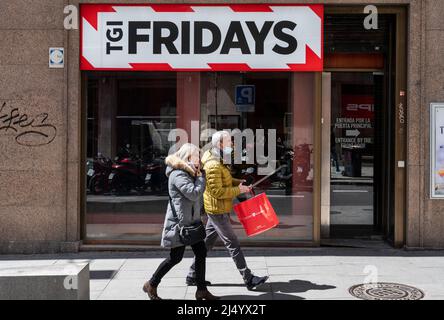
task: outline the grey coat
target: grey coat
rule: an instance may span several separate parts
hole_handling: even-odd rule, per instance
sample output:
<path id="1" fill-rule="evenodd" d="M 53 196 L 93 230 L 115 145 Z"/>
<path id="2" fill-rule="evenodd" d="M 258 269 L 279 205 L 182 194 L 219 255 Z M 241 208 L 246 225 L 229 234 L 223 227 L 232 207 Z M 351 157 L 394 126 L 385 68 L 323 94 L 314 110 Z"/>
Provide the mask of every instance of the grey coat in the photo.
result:
<path id="1" fill-rule="evenodd" d="M 166 157 L 165 163 L 167 164 L 166 174 L 169 178 L 168 184 L 169 194 L 171 197 L 171 201 L 168 200 L 168 204 L 161 241 L 161 247 L 170 248 L 178 247 L 184 245 L 180 242 L 179 235 L 179 226 L 188 226 L 194 223 L 199 222 L 201 218 L 200 214 L 203 202 L 203 195 L 205 188 L 205 179 L 200 175 L 195 177 L 195 170 L 184 161 L 173 155 Z M 178 219 L 174 218 L 173 213 L 171 209 L 171 202 L 173 203 Z M 192 209 L 194 206 L 194 218 L 192 218 Z"/>

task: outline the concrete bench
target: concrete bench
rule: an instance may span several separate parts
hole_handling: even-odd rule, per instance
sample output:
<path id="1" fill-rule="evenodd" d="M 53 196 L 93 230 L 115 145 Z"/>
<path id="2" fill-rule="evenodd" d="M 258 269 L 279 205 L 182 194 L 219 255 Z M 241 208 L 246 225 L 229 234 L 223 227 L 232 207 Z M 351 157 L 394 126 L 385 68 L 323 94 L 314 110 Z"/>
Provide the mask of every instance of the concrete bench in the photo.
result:
<path id="1" fill-rule="evenodd" d="M 66 264 L 42 266 L 31 267 L 9 268 L 0 269 L 0 300 L 90 300 L 90 288 L 89 281 L 90 279 L 88 262 L 81 264 Z"/>

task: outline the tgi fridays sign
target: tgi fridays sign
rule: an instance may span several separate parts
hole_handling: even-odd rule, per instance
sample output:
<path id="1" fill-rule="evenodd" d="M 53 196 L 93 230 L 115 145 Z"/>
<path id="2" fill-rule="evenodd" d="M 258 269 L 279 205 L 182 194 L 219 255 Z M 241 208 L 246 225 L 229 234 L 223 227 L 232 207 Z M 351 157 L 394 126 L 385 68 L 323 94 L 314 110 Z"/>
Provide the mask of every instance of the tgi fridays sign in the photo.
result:
<path id="1" fill-rule="evenodd" d="M 323 71 L 323 5 L 276 5 L 254 4 L 210 5 L 167 4 L 131 5 L 106 5 L 82 4 L 81 9 L 81 69 L 85 70 L 204 71 Z"/>

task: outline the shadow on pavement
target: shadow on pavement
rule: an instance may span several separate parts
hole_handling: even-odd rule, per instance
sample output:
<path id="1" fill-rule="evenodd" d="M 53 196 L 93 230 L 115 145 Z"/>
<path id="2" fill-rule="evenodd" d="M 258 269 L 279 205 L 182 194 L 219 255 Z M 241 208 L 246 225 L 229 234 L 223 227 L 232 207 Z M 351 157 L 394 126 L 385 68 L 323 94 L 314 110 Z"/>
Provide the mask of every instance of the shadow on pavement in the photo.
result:
<path id="1" fill-rule="evenodd" d="M 118 270 L 90 270 L 90 280 L 106 280 L 111 279 L 117 274 Z"/>
<path id="2" fill-rule="evenodd" d="M 291 295 L 287 294 L 277 294 L 265 293 L 261 295 L 231 295 L 221 296 L 221 300 L 304 300 L 305 298 L 298 296 Z"/>
<path id="3" fill-rule="evenodd" d="M 314 283 L 309 281 L 303 280 L 291 280 L 287 282 L 268 282 L 252 291 L 259 292 L 263 292 L 263 295 L 232 295 L 222 296 L 222 299 L 227 300 L 239 300 L 237 299 L 245 300 L 264 299 L 291 300 L 299 300 L 306 299 L 301 297 L 293 295 L 289 295 L 289 293 L 301 293 L 306 292 L 312 290 L 326 290 L 335 289 L 337 286 L 327 285 L 322 285 Z M 217 287 L 234 286 L 241 287 L 245 285 L 241 284 L 219 284 L 214 284 L 210 287 Z"/>
<path id="4" fill-rule="evenodd" d="M 328 290 L 337 288 L 331 285 L 321 285 L 313 283 L 309 281 L 303 280 L 291 280 L 287 282 L 270 282 L 271 288 L 273 293 L 279 292 L 284 293 L 301 293 L 306 292 L 312 290 Z M 254 291 L 259 291 L 263 292 L 264 289 L 260 287 Z"/>

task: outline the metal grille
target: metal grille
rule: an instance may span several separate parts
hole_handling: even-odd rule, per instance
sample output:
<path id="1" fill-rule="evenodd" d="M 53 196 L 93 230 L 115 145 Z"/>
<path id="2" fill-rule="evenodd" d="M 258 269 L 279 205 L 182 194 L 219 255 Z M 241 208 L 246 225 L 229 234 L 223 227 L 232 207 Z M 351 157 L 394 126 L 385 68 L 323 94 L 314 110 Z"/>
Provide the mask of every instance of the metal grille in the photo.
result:
<path id="1" fill-rule="evenodd" d="M 410 286 L 401 284 L 391 283 L 375 283 L 371 284 L 361 284 L 353 286 L 348 290 L 351 295 L 360 299 L 369 300 L 419 300 L 424 298 L 424 293 L 420 289 Z"/>

